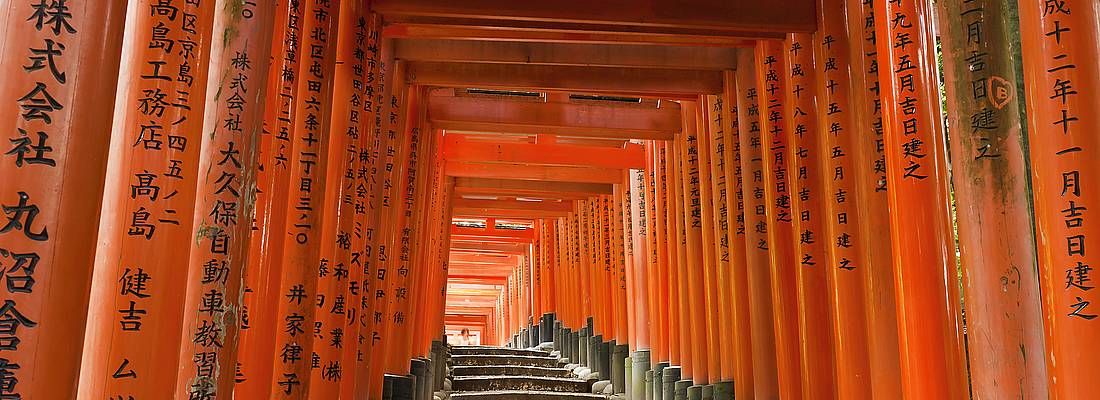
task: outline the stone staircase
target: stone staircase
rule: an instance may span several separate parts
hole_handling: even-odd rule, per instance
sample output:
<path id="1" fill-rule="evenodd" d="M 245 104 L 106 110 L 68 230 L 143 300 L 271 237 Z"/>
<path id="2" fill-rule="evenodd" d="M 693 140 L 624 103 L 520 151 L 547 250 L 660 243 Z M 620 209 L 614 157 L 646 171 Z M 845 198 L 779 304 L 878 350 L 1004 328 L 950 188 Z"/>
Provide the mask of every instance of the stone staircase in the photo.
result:
<path id="1" fill-rule="evenodd" d="M 590 394 L 593 381 L 581 379 L 568 370 L 559 356 L 540 350 L 477 346 L 456 346 L 451 349 L 450 363 L 452 367 L 450 381 L 451 392 L 449 398 L 453 400 L 497 400 L 516 399 L 539 400 L 568 400 L 607 399 L 605 395 Z"/>

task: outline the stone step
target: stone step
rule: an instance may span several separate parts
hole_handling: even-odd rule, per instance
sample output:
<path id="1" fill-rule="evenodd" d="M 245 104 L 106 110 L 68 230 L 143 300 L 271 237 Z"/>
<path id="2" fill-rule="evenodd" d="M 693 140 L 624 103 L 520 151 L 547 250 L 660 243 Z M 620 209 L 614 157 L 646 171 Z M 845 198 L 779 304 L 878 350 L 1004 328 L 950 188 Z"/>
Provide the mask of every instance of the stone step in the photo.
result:
<path id="1" fill-rule="evenodd" d="M 486 376 L 499 375 L 552 377 L 569 378 L 573 376 L 569 370 L 561 367 L 541 367 L 519 366 L 510 366 L 491 365 L 487 366 L 457 366 L 453 368 L 452 375 L 456 377 L 465 376 Z"/>
<path id="2" fill-rule="evenodd" d="M 507 355 L 536 356 L 545 357 L 549 356 L 549 352 L 530 349 L 521 349 L 500 347 L 482 346 L 454 346 L 451 350 L 451 355 Z"/>
<path id="3" fill-rule="evenodd" d="M 454 377 L 452 384 L 452 389 L 457 392 L 476 392 L 509 390 L 532 391 L 586 393 L 591 391 L 591 384 L 584 380 L 569 378 L 526 376 L 476 376 Z"/>
<path id="4" fill-rule="evenodd" d="M 453 366 L 522 366 L 545 367 L 558 367 L 561 365 L 559 359 L 550 357 L 509 355 L 452 355 L 451 360 Z"/>
<path id="5" fill-rule="evenodd" d="M 608 399 L 608 396 L 585 393 L 558 393 L 554 392 L 505 390 L 506 391 L 470 392 L 458 392 L 451 394 L 450 400 L 510 400 L 514 399 L 535 400 L 601 400 Z"/>

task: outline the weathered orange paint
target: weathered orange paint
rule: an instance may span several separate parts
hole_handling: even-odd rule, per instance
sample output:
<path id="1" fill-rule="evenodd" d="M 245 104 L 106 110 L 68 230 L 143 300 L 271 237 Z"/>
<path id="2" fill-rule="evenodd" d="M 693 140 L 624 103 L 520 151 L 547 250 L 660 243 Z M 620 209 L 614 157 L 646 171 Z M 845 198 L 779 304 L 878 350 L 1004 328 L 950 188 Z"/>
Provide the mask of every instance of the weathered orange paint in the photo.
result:
<path id="1" fill-rule="evenodd" d="M 137 398 L 168 398 L 174 396 L 181 340 L 185 287 L 190 246 L 180 244 L 193 242 L 192 228 L 199 169 L 199 156 L 211 42 L 214 2 L 180 4 L 174 13 L 149 13 L 153 1 L 140 1 L 131 3 L 126 38 L 112 138 L 90 305 L 79 391 L 80 395 L 95 398 L 130 396 Z M 162 24 L 169 29 L 164 40 L 153 40 L 153 28 Z M 181 41 L 194 45 L 181 53 Z"/>
<path id="2" fill-rule="evenodd" d="M 0 165 L 0 206 L 20 207 L 20 193 L 33 214 L 16 217 L 20 225 L 0 233 L 0 267 L 5 273 L 4 318 L 12 323 L 6 327 L 3 339 L 8 345 L 0 353 L 7 379 L 14 379 L 0 391 L 2 395 L 34 399 L 76 398 L 77 394 L 87 310 L 89 303 L 109 146 L 112 142 L 110 130 L 118 77 L 126 8 L 123 2 L 67 4 L 69 15 L 51 22 L 49 16 L 35 17 L 39 2 L 5 2 L 0 35 L 0 92 L 7 106 L 0 108 L 4 142 Z M 17 101 L 38 89 L 39 82 L 60 107 L 50 107 L 40 114 L 30 113 L 29 101 Z M 42 52 L 56 52 L 47 56 L 48 65 L 39 60 Z M 4 211 L 5 227 L 11 217 Z M 124 141 L 114 140 L 116 149 Z"/>
<path id="3" fill-rule="evenodd" d="M 756 46 L 757 80 L 759 98 L 763 173 L 765 207 L 767 211 L 767 229 L 772 303 L 780 397 L 784 399 L 798 399 L 802 397 L 803 375 L 800 364 L 799 316 L 797 290 L 797 272 L 799 261 L 794 244 L 798 237 L 794 233 L 792 220 L 799 217 L 791 211 L 792 182 L 791 178 L 793 173 L 789 168 L 789 158 L 794 154 L 787 136 L 787 120 L 793 117 L 787 113 L 789 82 L 786 75 L 788 61 L 785 56 L 786 52 L 782 41 L 760 41 Z"/>
<path id="4" fill-rule="evenodd" d="M 254 215 L 257 156 L 267 98 L 266 87 L 275 11 L 273 7 L 246 6 L 238 9 L 219 8 L 214 11 L 214 33 L 224 40 L 214 41 L 211 51 L 211 78 L 208 86 L 198 171 L 200 178 L 195 208 L 194 223 L 186 283 L 182 336 L 175 392 L 176 398 L 230 395 L 237 379 L 237 346 L 243 320 L 240 311 L 243 304 L 244 270 L 248 262 L 251 228 L 250 217 Z M 250 92 L 249 86 L 258 88 Z"/>
<path id="5" fill-rule="evenodd" d="M 940 116 L 930 2 L 922 0 L 888 4 L 875 10 L 875 20 L 886 22 L 876 26 L 876 37 L 890 39 L 877 41 L 883 112 L 886 164 L 890 186 L 888 193 L 897 306 L 903 394 L 906 398 L 962 399 L 968 397 L 967 375 L 963 351 L 958 290 L 950 211 L 944 138 Z"/>
<path id="6" fill-rule="evenodd" d="M 1066 0 L 1055 2 L 1021 1 L 1019 5 L 1030 153 L 1038 256 L 1045 332 L 1049 398 L 1059 400 L 1091 397 L 1100 389 L 1100 382 L 1089 374 L 1100 362 L 1093 349 L 1100 331 L 1092 315 L 1096 315 L 1095 294 L 1080 286 L 1093 286 L 1079 278 L 1084 270 L 1079 266 L 1093 264 L 1085 254 L 1086 236 L 1096 230 L 1085 208 L 1098 209 L 1097 199 L 1100 194 L 1094 184 L 1097 159 L 1094 155 L 1100 124 L 1100 97 L 1096 91 L 1100 86 L 1100 71 L 1096 62 L 1100 54 L 1097 44 L 1099 15 L 1095 2 Z"/>
<path id="7" fill-rule="evenodd" d="M 290 189 L 289 158 L 296 143 L 291 134 L 295 121 L 298 86 L 284 72 L 297 73 L 300 53 L 286 45 L 288 35 L 298 35 L 301 26 L 287 24 L 293 13 L 297 19 L 298 11 L 290 7 L 287 1 L 278 4 L 276 9 L 271 57 L 265 91 L 269 97 L 265 104 L 263 132 L 257 169 L 257 184 L 254 222 L 256 229 L 252 231 L 248 262 L 245 271 L 244 305 L 242 310 L 240 339 L 238 347 L 238 370 L 243 380 L 234 386 L 234 396 L 244 398 L 269 398 L 273 389 L 272 378 L 274 367 L 272 351 L 275 347 L 275 336 L 267 333 L 276 331 L 278 324 L 277 309 L 283 298 L 280 288 L 281 273 L 283 266 L 282 249 L 287 237 L 285 230 Z"/>
<path id="8" fill-rule="evenodd" d="M 966 2 L 953 0 L 937 2 L 936 11 L 942 45 L 949 134 L 960 261 L 963 279 L 968 341 L 983 345 L 967 347 L 967 358 L 973 398 L 1044 398 L 1047 392 L 1045 362 L 1031 355 L 1044 354 L 1039 282 L 1031 219 L 1027 164 L 1019 95 L 1022 91 L 1021 80 L 1016 79 L 1017 52 L 1013 1 L 986 0 Z"/>
<path id="9" fill-rule="evenodd" d="M 312 383 L 322 384 L 311 379 L 311 355 L 319 344 L 325 344 L 315 339 L 314 330 L 318 279 L 324 236 L 322 225 L 326 214 L 335 211 L 326 209 L 324 195 L 330 187 L 326 181 L 327 170 L 340 167 L 329 161 L 331 135 L 329 129 L 332 119 L 332 103 L 336 48 L 335 35 L 314 35 L 301 37 L 303 49 L 316 47 L 321 50 L 301 54 L 299 70 L 300 74 L 294 83 L 298 85 L 292 141 L 298 142 L 288 156 L 289 162 L 291 190 L 287 206 L 287 220 L 283 229 L 288 236 L 282 250 L 284 263 L 281 275 L 279 306 L 277 316 L 278 336 L 273 351 L 275 368 L 271 381 L 275 398 L 294 399 L 307 398 Z M 340 2 L 320 2 L 308 1 L 303 6 L 305 10 L 326 10 L 333 18 L 321 17 L 315 12 L 304 12 L 301 21 L 303 32 L 324 31 L 336 33 Z M 296 350 L 302 351 L 296 361 L 294 355 Z"/>

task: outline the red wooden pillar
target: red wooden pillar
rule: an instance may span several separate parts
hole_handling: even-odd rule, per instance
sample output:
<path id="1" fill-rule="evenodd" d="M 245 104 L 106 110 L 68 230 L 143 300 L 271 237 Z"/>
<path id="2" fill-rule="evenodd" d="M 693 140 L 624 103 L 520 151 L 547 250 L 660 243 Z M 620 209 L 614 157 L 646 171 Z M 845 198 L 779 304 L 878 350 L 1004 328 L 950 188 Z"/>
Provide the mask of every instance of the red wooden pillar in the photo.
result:
<path id="1" fill-rule="evenodd" d="M 646 180 L 647 175 L 644 169 L 633 169 L 628 171 L 628 186 L 624 214 L 624 243 L 627 259 L 627 273 L 628 288 L 633 292 L 626 295 L 630 305 L 628 311 L 632 313 L 633 329 L 631 347 L 632 351 L 650 350 L 653 338 L 651 332 L 654 285 L 650 283 L 653 278 L 650 274 L 655 266 L 649 262 L 650 237 L 651 231 L 647 225 L 649 219 L 653 218 L 647 208 L 653 200 L 647 192 Z"/>
<path id="2" fill-rule="evenodd" d="M 799 399 L 802 394 L 802 373 L 800 365 L 799 320 L 797 293 L 797 273 L 799 258 L 795 253 L 794 241 L 798 239 L 794 232 L 792 221 L 798 217 L 792 214 L 791 201 L 793 183 L 788 159 L 793 153 L 787 137 L 787 122 L 792 116 L 786 114 L 787 94 L 790 88 L 786 74 L 788 70 L 783 41 L 761 41 L 756 45 L 757 81 L 760 95 L 759 102 L 762 132 L 761 140 L 765 207 L 767 211 L 767 229 L 772 303 L 780 397 L 787 399 Z"/>
<path id="3" fill-rule="evenodd" d="M 705 172 L 710 183 L 709 202 L 704 210 L 708 212 L 712 221 L 711 231 L 714 238 L 711 245 L 716 274 L 710 278 L 716 280 L 715 305 L 718 323 L 714 330 L 718 338 L 721 357 L 717 357 L 720 363 L 719 382 L 734 382 L 739 351 L 736 339 L 735 316 L 732 287 L 734 283 L 733 270 L 730 254 L 729 216 L 731 211 L 728 207 L 730 190 L 726 172 L 727 162 L 732 162 L 732 158 L 727 161 L 726 152 L 731 151 L 726 145 L 728 119 L 727 104 L 721 96 L 706 96 L 705 109 L 708 134 L 706 140 L 700 142 L 700 153 L 706 153 L 709 169 Z"/>
<path id="4" fill-rule="evenodd" d="M 338 80 L 350 84 L 353 90 L 349 93 L 341 89 L 342 97 L 352 105 L 344 122 L 349 132 L 354 132 L 357 155 L 351 180 L 346 182 L 350 187 L 349 210 L 354 213 L 350 236 L 350 251 L 346 266 L 348 273 L 344 302 L 345 319 L 342 342 L 340 399 L 363 398 L 369 381 L 363 372 L 370 353 L 370 343 L 365 328 L 371 317 L 369 307 L 372 251 L 377 230 L 379 185 L 377 181 L 379 153 L 383 140 L 379 131 L 374 128 L 379 107 L 375 90 L 378 85 L 379 57 L 378 38 L 381 21 L 377 15 L 370 15 L 364 8 L 355 13 L 342 14 L 341 27 L 352 26 L 353 42 L 347 45 L 339 43 L 338 60 L 345 60 L 343 65 L 338 64 Z M 344 74 L 351 74 L 343 80 Z"/>
<path id="5" fill-rule="evenodd" d="M 763 159 L 764 139 L 760 125 L 761 108 L 759 102 L 760 96 L 756 82 L 757 66 L 752 52 L 743 51 L 738 54 L 736 77 L 740 158 L 745 230 L 744 240 L 745 252 L 745 264 L 750 312 L 751 340 L 752 349 L 753 395 L 757 398 L 779 398 L 775 335 L 772 323 L 773 313 L 769 277 L 767 208 L 765 204 L 765 189 Z"/>
<path id="6" fill-rule="evenodd" d="M 662 279 L 661 295 L 663 328 L 663 356 L 657 360 L 668 362 L 671 366 L 680 365 L 680 341 L 678 297 L 678 268 L 674 267 L 678 259 L 676 249 L 672 246 L 675 236 L 675 221 L 672 217 L 673 212 L 670 208 L 674 206 L 670 192 L 671 186 L 668 182 L 667 143 L 654 141 L 652 145 L 653 183 L 656 236 L 658 251 L 658 272 Z"/>
<path id="7" fill-rule="evenodd" d="M 890 188 L 888 192 L 899 329 L 903 395 L 907 398 L 963 399 L 968 397 L 967 373 L 964 359 L 959 310 L 959 301 L 950 212 L 944 138 L 940 118 L 932 27 L 928 23 L 932 15 L 930 2 L 923 0 L 907 0 L 876 8 L 875 19 L 884 23 L 876 25 L 878 54 L 885 132 L 885 154 Z"/>
<path id="8" fill-rule="evenodd" d="M 722 161 L 719 172 L 724 176 L 726 229 L 728 244 L 726 248 L 729 267 L 729 278 L 730 314 L 732 330 L 734 362 L 734 395 L 736 399 L 754 396 L 753 381 L 753 356 L 750 296 L 746 258 L 746 223 L 744 181 L 740 135 L 740 127 L 736 73 L 730 69 L 723 73 L 724 86 L 723 95 L 716 101 L 714 109 L 719 114 L 718 123 L 723 134 L 720 142 L 713 142 L 714 150 L 721 148 Z"/>
<path id="9" fill-rule="evenodd" d="M 108 150 L 110 126 L 118 77 L 125 11 L 123 2 L 104 4 L 81 3 L 5 2 L 0 35 L 0 92 L 8 105 L 0 109 L 5 141 L 0 151 L 0 204 L 5 209 L 0 238 L 0 268 L 4 270 L 3 314 L 8 324 L 0 341 L 0 373 L 11 382 L 0 387 L 0 396 L 31 399 L 76 398 L 86 320 L 83 310 L 88 308 Z"/>
<path id="10" fill-rule="evenodd" d="M 351 280 L 353 231 L 356 215 L 353 199 L 359 158 L 360 113 L 354 97 L 358 95 L 352 81 L 356 47 L 356 31 L 364 28 L 358 24 L 365 11 L 359 2 L 345 2 L 340 5 L 339 15 L 333 31 L 336 64 L 332 80 L 331 115 L 328 133 L 327 167 L 324 179 L 326 191 L 320 198 L 324 213 L 320 223 L 320 259 L 316 268 L 317 284 L 313 328 L 314 341 L 310 373 L 309 398 L 330 399 L 339 396 L 343 379 L 354 379 L 354 374 L 343 372 L 354 368 L 344 364 L 344 346 L 356 343 L 348 334 L 345 320 L 349 305 L 347 294 L 348 285 Z"/>
<path id="11" fill-rule="evenodd" d="M 718 277 L 719 262 L 715 231 L 718 224 L 716 213 L 712 201 L 715 195 L 710 173 L 712 155 L 709 149 L 712 134 L 711 130 L 710 115 L 707 111 L 706 96 L 700 96 L 700 100 L 694 106 L 694 116 L 696 128 L 694 142 L 688 143 L 689 159 L 695 158 L 694 172 L 689 172 L 689 183 L 693 184 L 692 204 L 697 204 L 701 221 L 699 235 L 700 239 L 701 283 L 705 307 L 704 329 L 706 336 L 706 348 L 718 351 L 707 355 L 708 374 L 707 383 L 712 384 L 733 378 L 728 375 L 723 375 L 723 354 L 728 355 L 731 341 L 724 341 L 720 335 L 726 329 L 722 329 L 719 306 Z M 732 370 L 725 373 L 731 374 Z"/>
<path id="12" fill-rule="evenodd" d="M 1090 219 L 1089 209 L 1100 209 L 1100 192 L 1095 185 L 1098 159 L 1095 155 L 1100 125 L 1100 70 L 1096 61 L 1100 55 L 1097 43 L 1100 32 L 1096 22 L 1100 19 L 1095 1 L 1068 0 L 1064 1 L 1023 1 L 1019 3 L 1030 151 L 1039 266 L 1046 339 L 1046 358 L 1050 399 L 1088 398 L 1100 390 L 1100 383 L 1089 371 L 1095 371 L 1100 362 L 1093 349 L 1100 336 L 1099 305 L 1089 274 L 1095 259 L 1085 252 L 1091 242 L 1086 236 L 1095 232 L 1098 225 Z"/>
<path id="13" fill-rule="evenodd" d="M 686 207 L 683 198 L 683 181 L 681 173 L 683 165 L 680 140 L 667 143 L 666 148 L 666 180 L 670 197 L 668 212 L 672 214 L 669 218 L 670 224 L 669 228 L 672 233 L 670 243 L 675 249 L 676 256 L 675 267 L 677 271 L 671 283 L 676 287 L 675 296 L 670 296 L 670 300 L 677 309 L 679 349 L 681 372 L 681 380 L 692 380 L 696 364 L 693 355 L 693 348 L 694 332 L 692 328 L 693 311 L 690 306 L 690 299 L 692 295 L 689 288 L 687 237 L 685 222 Z"/>
<path id="14" fill-rule="evenodd" d="M 832 244 L 825 235 L 825 200 L 827 196 L 823 186 L 822 160 L 830 151 L 823 146 L 825 139 L 818 129 L 818 118 L 840 109 L 826 106 L 824 114 L 817 113 L 816 82 L 820 75 L 815 67 L 813 51 L 814 39 L 812 34 L 788 34 L 785 42 L 789 83 L 788 99 L 785 110 L 787 118 L 785 135 L 789 146 L 788 161 L 791 183 L 793 227 L 797 261 L 799 335 L 801 344 L 802 396 L 809 399 L 835 399 L 835 370 L 831 311 L 829 305 L 830 294 L 827 283 L 827 263 L 826 244 Z"/>
<path id="15" fill-rule="evenodd" d="M 974 398 L 1043 398 L 1046 394 L 1045 363 L 1029 354 L 1043 354 L 1042 319 L 1030 206 L 1024 136 L 1021 123 L 1022 102 L 1017 98 L 1023 89 L 1015 74 L 1020 55 L 1014 53 L 1017 23 L 1013 17 L 1017 2 L 996 0 L 937 2 L 937 19 L 941 33 L 952 167 L 966 310 L 967 336 L 971 343 L 983 343 L 968 348 L 969 373 Z"/>
<path id="16" fill-rule="evenodd" d="M 427 184 L 430 171 L 426 168 L 423 156 L 431 153 L 435 132 L 424 127 L 426 108 L 420 105 L 426 93 L 423 88 L 415 87 L 408 91 L 406 109 L 407 124 L 404 130 L 409 139 L 402 179 L 397 181 L 400 191 L 397 200 L 401 202 L 400 215 L 402 223 L 397 225 L 402 228 L 394 243 L 397 257 L 390 272 L 393 278 L 392 301 L 388 318 L 392 320 L 390 342 L 393 346 L 388 358 L 389 372 L 407 376 L 410 371 L 411 341 L 413 334 L 411 327 L 415 317 L 410 314 L 412 297 L 422 295 L 416 292 L 415 283 L 419 275 L 425 274 L 422 266 L 413 265 L 413 255 L 420 244 L 416 242 L 417 233 L 421 228 L 417 216 L 418 205 L 423 207 L 422 199 L 428 198 Z"/>
<path id="17" fill-rule="evenodd" d="M 282 251 L 286 238 L 284 230 L 287 213 L 286 207 L 290 189 L 289 178 L 289 158 L 294 146 L 291 133 L 294 120 L 295 100 L 298 86 L 290 78 L 297 74 L 299 54 L 295 47 L 288 47 L 286 39 L 300 34 L 301 24 L 289 24 L 290 18 L 299 18 L 300 11 L 284 2 L 276 6 L 272 48 L 265 92 L 269 98 L 265 101 L 264 122 L 258 159 L 256 200 L 248 261 L 245 271 L 244 304 L 242 308 L 237 370 L 239 381 L 234 387 L 234 396 L 244 398 L 268 398 L 273 388 L 270 383 L 274 367 L 271 352 L 275 345 L 273 332 L 277 329 L 277 308 L 282 299 L 279 286 L 283 263 Z"/>
<path id="18" fill-rule="evenodd" d="M 202 130 L 201 145 L 198 173 L 200 177 L 193 231 L 194 244 L 191 248 L 186 284 L 182 335 L 175 391 L 176 397 L 215 397 L 220 393 L 228 397 L 236 383 L 237 347 L 241 323 L 243 276 L 248 256 L 256 185 L 257 155 L 265 108 L 266 88 L 275 8 L 247 5 L 236 9 L 222 7 L 215 9 L 214 34 L 227 40 L 214 41 L 211 52 L 211 79 L 208 85 L 205 118 Z"/>
<path id="19" fill-rule="evenodd" d="M 381 105 L 375 127 L 386 139 L 379 153 L 381 187 L 379 197 L 380 210 L 376 244 L 374 249 L 372 279 L 370 283 L 371 300 L 368 327 L 372 350 L 369 354 L 367 378 L 369 383 L 369 398 L 376 399 L 382 397 L 383 379 L 386 368 L 386 351 L 379 351 L 389 345 L 386 335 L 388 326 L 387 307 L 391 293 L 389 283 L 394 273 L 392 265 L 397 254 L 393 240 L 397 234 L 400 179 L 400 169 L 403 165 L 407 136 L 402 134 L 399 116 L 403 115 L 403 102 L 405 98 L 405 65 L 392 59 L 392 41 L 383 41 L 381 51 L 383 55 L 380 70 L 384 72 L 382 84 L 384 90 L 376 90 L 376 94 L 381 96 L 375 103 Z M 507 328 L 498 325 L 498 331 Z"/>
<path id="20" fill-rule="evenodd" d="M 79 394 L 91 398 L 125 397 L 146 398 L 169 398 L 174 396 L 180 347 L 190 245 L 193 241 L 192 230 L 202 137 L 213 14 L 216 4 L 212 1 L 181 3 L 165 6 L 149 0 L 131 3 L 126 53 L 121 76 L 110 155 L 91 300 Z M 222 342 L 222 332 L 213 331 L 193 340 Z M 222 181 L 233 186 L 239 182 Z"/>
<path id="21" fill-rule="evenodd" d="M 649 336 L 651 345 L 651 365 L 655 366 L 660 363 L 668 361 L 668 330 L 669 322 L 667 297 L 668 287 L 668 273 L 664 238 L 665 234 L 658 226 L 664 227 L 664 209 L 658 211 L 657 206 L 661 202 L 656 193 L 656 185 L 657 165 L 655 161 L 658 146 L 652 141 L 647 141 L 645 145 L 646 153 L 646 166 L 643 171 L 644 194 L 640 195 L 644 202 L 644 209 L 639 211 L 639 218 L 644 227 L 638 227 L 646 233 L 645 240 L 648 277 L 649 316 L 650 320 Z"/>
<path id="22" fill-rule="evenodd" d="M 272 378 L 273 398 L 303 399 L 310 393 L 312 356 L 317 347 L 326 344 L 317 338 L 315 321 L 318 278 L 320 274 L 323 239 L 322 224 L 326 214 L 324 195 L 329 188 L 326 181 L 328 168 L 340 168 L 329 161 L 331 135 L 329 129 L 332 118 L 332 89 L 334 76 L 337 23 L 340 10 L 338 2 L 307 1 L 303 3 L 302 32 L 312 32 L 302 37 L 302 49 L 315 49 L 300 54 L 299 73 L 294 83 L 298 84 L 293 131 L 294 149 L 289 153 L 290 184 L 292 188 L 289 195 L 285 231 L 288 236 L 282 249 L 284 262 L 280 287 L 281 298 L 277 316 L 277 339 L 273 350 L 275 369 Z"/>
<path id="23" fill-rule="evenodd" d="M 818 11 L 819 31 L 813 42 L 817 77 L 814 81 L 817 100 L 816 114 L 820 120 L 813 134 L 821 138 L 817 145 L 823 185 L 817 195 L 824 206 L 823 230 L 816 239 L 824 244 L 825 256 L 819 263 L 826 273 L 830 293 L 828 300 L 832 317 L 832 347 L 835 352 L 837 397 L 844 399 L 871 399 L 872 387 L 869 353 L 871 346 L 866 315 L 870 307 L 866 302 L 864 283 L 871 270 L 863 249 L 873 246 L 874 241 L 862 236 L 859 227 L 865 215 L 871 211 L 860 207 L 864 203 L 858 193 L 857 151 L 860 145 L 858 125 L 853 123 L 858 104 L 852 98 L 850 91 L 864 92 L 860 88 L 848 86 L 849 75 L 862 75 L 862 71 L 852 68 L 852 57 L 849 53 L 849 39 L 846 34 L 843 0 L 821 0 Z M 860 38 L 851 39 L 858 43 Z"/>
<path id="24" fill-rule="evenodd" d="M 859 237 L 867 238 L 863 247 L 857 242 L 853 247 L 864 258 L 863 263 L 866 267 L 863 274 L 872 398 L 898 398 L 902 397 L 898 325 L 891 246 L 885 245 L 884 241 L 889 239 L 889 203 L 887 197 L 888 184 L 883 133 L 883 114 L 877 45 L 875 3 L 861 0 L 845 0 L 845 12 L 847 16 L 848 46 L 852 71 L 848 76 L 851 80 L 854 138 L 855 178 L 856 191 L 832 192 L 834 202 L 839 199 L 854 199 L 858 202 L 859 218 L 855 223 Z"/>

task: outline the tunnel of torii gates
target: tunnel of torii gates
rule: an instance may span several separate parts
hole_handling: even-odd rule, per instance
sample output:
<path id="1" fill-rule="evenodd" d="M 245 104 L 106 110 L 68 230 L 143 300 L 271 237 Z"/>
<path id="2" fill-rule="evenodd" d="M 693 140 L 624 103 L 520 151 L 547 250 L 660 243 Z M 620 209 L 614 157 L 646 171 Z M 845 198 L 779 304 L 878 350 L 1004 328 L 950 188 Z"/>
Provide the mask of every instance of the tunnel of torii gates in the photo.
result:
<path id="1" fill-rule="evenodd" d="M 423 399 L 445 375 L 446 333 L 468 328 L 485 344 L 524 347 L 550 341 L 570 362 L 588 364 L 633 399 L 1095 399 L 1100 390 L 1100 282 L 1091 279 L 1100 225 L 1090 215 L 1100 211 L 1100 4 L 1095 0 L 846 0 L 731 1 L 295 0 L 8 0 L 0 4 L 0 206 L 0 293 L 0 399 Z"/>

